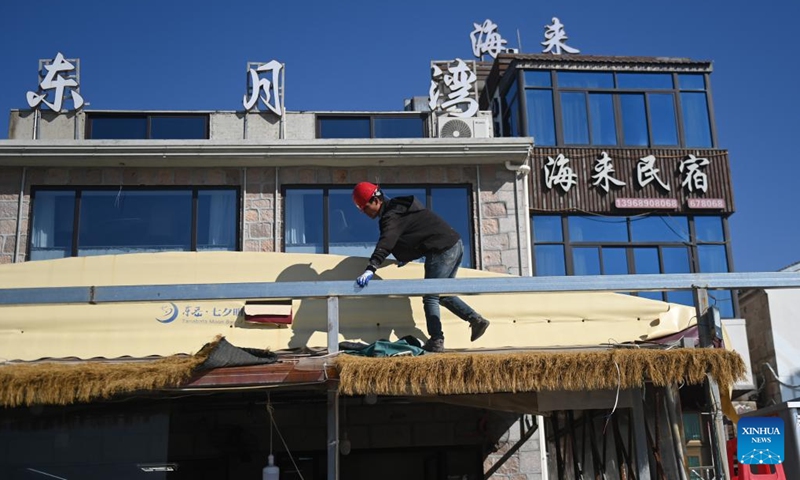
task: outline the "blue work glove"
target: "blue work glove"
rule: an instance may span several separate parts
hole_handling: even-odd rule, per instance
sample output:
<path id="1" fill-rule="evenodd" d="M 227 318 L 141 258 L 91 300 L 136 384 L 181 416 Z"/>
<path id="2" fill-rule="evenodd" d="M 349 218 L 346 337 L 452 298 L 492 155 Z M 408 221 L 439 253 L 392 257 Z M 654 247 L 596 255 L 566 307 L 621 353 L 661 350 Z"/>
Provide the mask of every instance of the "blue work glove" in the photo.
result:
<path id="1" fill-rule="evenodd" d="M 368 269 L 369 270 L 365 270 L 363 274 L 359 276 L 356 280 L 356 282 L 360 287 L 364 287 L 368 285 L 368 283 L 373 276 L 374 276 L 374 272 L 373 271 Z"/>

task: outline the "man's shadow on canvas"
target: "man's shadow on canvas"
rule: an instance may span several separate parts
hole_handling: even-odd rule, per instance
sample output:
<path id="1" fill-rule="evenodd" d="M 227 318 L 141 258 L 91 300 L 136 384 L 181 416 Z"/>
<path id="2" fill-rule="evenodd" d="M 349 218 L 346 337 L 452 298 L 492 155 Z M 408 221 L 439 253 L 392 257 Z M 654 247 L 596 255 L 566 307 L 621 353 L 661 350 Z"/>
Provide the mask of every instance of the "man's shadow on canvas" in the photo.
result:
<path id="1" fill-rule="evenodd" d="M 372 297 L 339 297 L 339 333 L 345 340 L 372 343 L 381 339 L 391 339 L 392 332 L 398 339 L 408 335 L 423 339 L 428 338 L 417 326 L 414 320 L 409 297 L 395 297 L 376 296 Z M 303 299 L 296 311 L 291 325 L 292 335 L 288 343 L 289 348 L 316 347 L 327 346 L 326 340 L 322 340 L 323 345 L 307 345 L 311 337 L 316 332 L 327 333 L 327 299 Z M 355 283 L 355 278 L 364 270 L 365 258 L 351 257 L 345 259 L 333 268 L 319 273 L 309 264 L 296 264 L 285 269 L 276 277 L 276 282 L 325 281 L 347 281 L 352 283 L 354 292 L 360 289 Z M 372 281 L 380 281 L 380 276 L 376 274 Z"/>

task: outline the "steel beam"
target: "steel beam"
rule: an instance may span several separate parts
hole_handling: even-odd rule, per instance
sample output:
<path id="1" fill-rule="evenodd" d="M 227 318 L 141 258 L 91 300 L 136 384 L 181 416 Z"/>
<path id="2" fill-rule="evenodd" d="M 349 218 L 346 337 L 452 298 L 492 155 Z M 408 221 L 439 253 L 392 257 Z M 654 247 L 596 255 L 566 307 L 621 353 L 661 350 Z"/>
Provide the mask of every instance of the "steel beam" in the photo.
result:
<path id="1" fill-rule="evenodd" d="M 0 305 L 21 304 L 99 303 L 198 300 L 292 298 L 296 299 L 311 298 L 383 296 L 420 296 L 429 294 L 454 295 L 553 292 L 634 292 L 697 289 L 800 288 L 800 272 L 776 272 L 769 273 L 664 274 L 546 277 L 511 277 L 393 280 L 372 281 L 366 289 L 359 287 L 352 281 L 288 282 L 261 282 L 239 283 L 106 286 L 20 288 L 0 288 Z"/>

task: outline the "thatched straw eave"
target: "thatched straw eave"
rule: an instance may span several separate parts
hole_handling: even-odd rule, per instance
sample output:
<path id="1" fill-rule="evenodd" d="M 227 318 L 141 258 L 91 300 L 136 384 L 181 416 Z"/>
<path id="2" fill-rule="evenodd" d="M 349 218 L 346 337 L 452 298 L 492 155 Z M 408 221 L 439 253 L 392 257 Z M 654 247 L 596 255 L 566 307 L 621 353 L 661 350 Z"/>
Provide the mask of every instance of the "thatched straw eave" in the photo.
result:
<path id="1" fill-rule="evenodd" d="M 341 354 L 336 361 L 340 379 L 340 392 L 346 395 L 365 395 L 412 396 L 511 393 L 545 391 L 582 391 L 640 387 L 649 382 L 657 386 L 666 386 L 672 384 L 701 384 L 709 374 L 725 390 L 745 374 L 745 365 L 738 353 L 720 349 L 679 349 L 663 350 L 636 348 L 598 351 L 558 352 L 473 353 L 450 353 L 412 357 L 368 358 Z"/>

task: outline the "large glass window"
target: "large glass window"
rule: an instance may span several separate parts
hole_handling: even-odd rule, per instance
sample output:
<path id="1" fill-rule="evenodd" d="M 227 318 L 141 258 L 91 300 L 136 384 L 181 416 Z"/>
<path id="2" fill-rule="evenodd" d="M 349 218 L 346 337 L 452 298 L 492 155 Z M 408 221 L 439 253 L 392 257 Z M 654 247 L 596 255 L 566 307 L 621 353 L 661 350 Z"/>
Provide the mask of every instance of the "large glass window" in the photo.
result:
<path id="1" fill-rule="evenodd" d="M 205 139 L 209 138 L 208 133 L 208 114 L 134 114 L 99 113 L 87 115 L 87 139 Z"/>
<path id="2" fill-rule="evenodd" d="M 350 256 L 370 257 L 379 236 L 379 224 L 362 213 L 352 203 L 352 187 L 286 187 L 284 191 L 285 205 L 285 248 L 286 252 L 309 253 L 327 253 Z M 411 195 L 447 221 L 461 236 L 464 246 L 464 255 L 462 266 L 473 267 L 471 196 L 469 186 L 435 186 L 425 187 L 383 186 L 382 190 L 388 198 Z"/>
<path id="3" fill-rule="evenodd" d="M 685 147 L 712 147 L 709 116 L 707 100 L 705 93 L 691 92 L 682 92 L 681 97 L 682 111 L 684 126 Z"/>
<path id="4" fill-rule="evenodd" d="M 531 219 L 535 274 L 539 276 L 560 275 L 593 275 L 728 272 L 729 268 L 723 218 L 718 216 L 664 216 L 659 215 L 622 217 L 562 215 L 533 215 Z M 663 292 L 639 292 L 640 296 L 693 306 L 693 296 L 691 290 Z M 726 319 L 735 315 L 730 291 L 710 291 L 711 298 Z"/>
<path id="5" fill-rule="evenodd" d="M 526 94 L 528 127 L 528 135 L 534 137 L 534 144 L 540 146 L 556 145 L 555 123 L 553 112 L 553 103 L 552 92 L 549 90 L 527 90 Z"/>
<path id="6" fill-rule="evenodd" d="M 678 141 L 677 122 L 675 112 L 673 94 L 650 94 L 648 97 L 650 112 L 650 122 L 652 134 L 652 144 L 656 146 L 673 146 L 678 145 Z"/>
<path id="7" fill-rule="evenodd" d="M 397 116 L 399 115 L 388 116 L 373 115 L 369 116 L 345 116 L 321 115 L 317 117 L 318 129 L 318 138 L 420 138 L 424 136 L 424 124 L 421 114 Z"/>
<path id="8" fill-rule="evenodd" d="M 523 74 L 528 132 L 539 146 L 566 145 L 592 145 L 706 147 L 713 147 L 706 79 L 704 74 L 555 71 L 556 83 L 551 82 L 551 71 L 525 70 Z M 524 134 L 511 126 L 503 132 L 509 136 Z M 516 93 L 517 85 L 514 81 L 507 91 Z M 506 95 L 507 104 L 511 105 L 511 97 Z"/>
<path id="9" fill-rule="evenodd" d="M 620 96 L 620 104 L 622 120 L 623 134 L 623 144 L 630 146 L 648 146 L 648 128 L 647 117 L 645 107 L 645 99 L 643 94 L 626 94 Z"/>
<path id="10" fill-rule="evenodd" d="M 561 103 L 563 124 L 564 144 L 589 144 L 589 139 L 588 120 L 587 116 L 586 95 L 583 93 L 566 92 L 561 94 Z"/>
<path id="11" fill-rule="evenodd" d="M 89 188 L 61 190 L 34 189 L 33 204 L 33 226 L 31 240 L 31 260 L 37 260 L 66 257 L 145 252 L 211 250 L 236 250 L 238 242 L 238 191 L 229 188 L 149 189 L 114 189 Z"/>

